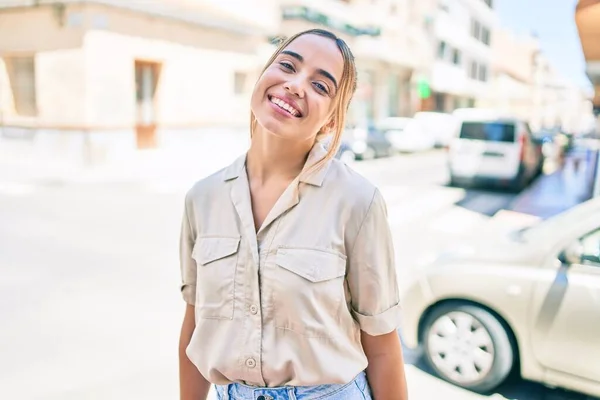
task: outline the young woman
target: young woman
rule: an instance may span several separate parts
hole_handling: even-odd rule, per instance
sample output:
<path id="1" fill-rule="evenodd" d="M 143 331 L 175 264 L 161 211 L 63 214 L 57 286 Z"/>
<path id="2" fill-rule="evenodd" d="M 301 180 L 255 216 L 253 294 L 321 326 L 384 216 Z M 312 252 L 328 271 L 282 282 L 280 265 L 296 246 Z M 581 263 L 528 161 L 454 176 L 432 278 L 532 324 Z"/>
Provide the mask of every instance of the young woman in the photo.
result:
<path id="1" fill-rule="evenodd" d="M 340 144 L 346 113 L 356 86 L 356 70 L 353 55 L 344 41 L 325 30 L 310 30 L 291 37 L 275 52 L 256 84 L 251 99 L 251 145 L 249 151 L 230 166 L 198 182 L 186 196 L 181 238 L 182 293 L 187 305 L 179 342 L 181 400 L 205 399 L 212 382 L 220 399 L 276 400 L 341 399 L 406 400 L 407 395 L 401 347 L 396 330 L 399 323 L 399 299 L 393 249 L 384 200 L 377 188 L 333 157 Z M 320 142 L 329 136 L 328 150 Z"/>

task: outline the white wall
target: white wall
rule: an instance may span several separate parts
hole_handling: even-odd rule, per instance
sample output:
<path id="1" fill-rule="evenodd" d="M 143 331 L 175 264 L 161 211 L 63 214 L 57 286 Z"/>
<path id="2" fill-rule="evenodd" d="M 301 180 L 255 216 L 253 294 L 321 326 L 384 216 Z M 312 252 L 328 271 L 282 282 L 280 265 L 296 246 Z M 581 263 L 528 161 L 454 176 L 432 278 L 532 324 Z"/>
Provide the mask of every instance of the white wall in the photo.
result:
<path id="1" fill-rule="evenodd" d="M 441 0 L 440 4 L 446 5 L 448 11 L 438 10 L 434 27 L 434 34 L 437 39 L 436 47 L 440 41 L 446 42 L 451 48 L 459 50 L 461 55 L 460 65 L 453 65 L 448 57 L 444 60 L 438 60 L 433 64 L 432 73 L 432 87 L 435 91 L 449 93 L 454 95 L 479 98 L 487 95 L 486 91 L 491 77 L 491 70 L 490 66 L 492 57 L 491 48 L 471 36 L 471 23 L 472 17 L 476 17 L 478 21 L 488 28 L 492 35 L 495 22 L 494 12 L 488 8 L 482 0 Z M 481 64 L 486 65 L 488 69 L 488 82 L 480 82 L 469 77 L 470 66 L 472 61 L 476 61 Z"/>

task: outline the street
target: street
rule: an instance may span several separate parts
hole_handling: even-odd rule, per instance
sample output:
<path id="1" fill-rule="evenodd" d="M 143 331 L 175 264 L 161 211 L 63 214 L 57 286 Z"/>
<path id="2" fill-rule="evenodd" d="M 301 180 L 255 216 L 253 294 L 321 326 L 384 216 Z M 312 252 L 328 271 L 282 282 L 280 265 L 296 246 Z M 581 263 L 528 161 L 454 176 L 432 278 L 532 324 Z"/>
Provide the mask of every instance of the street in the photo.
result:
<path id="1" fill-rule="evenodd" d="M 184 307 L 179 291 L 178 243 L 184 193 L 191 183 L 188 179 L 158 179 L 137 183 L 75 183 L 51 181 L 17 181 L 0 177 L 0 272 L 0 317 L 3 327 L 0 331 L 0 398 L 28 400 L 176 399 L 178 390 L 177 343 Z M 442 150 L 352 164 L 353 167 L 377 184 L 387 200 L 390 223 L 394 234 L 400 281 L 410 273 L 410 265 L 438 248 L 487 228 L 496 212 L 511 205 L 518 195 L 498 191 L 466 190 L 447 186 L 446 160 Z M 492 396 L 477 395 L 446 383 L 430 375 L 414 352 L 406 351 L 407 373 L 412 400 L 455 399 L 577 400 L 585 397 L 513 378 Z"/>

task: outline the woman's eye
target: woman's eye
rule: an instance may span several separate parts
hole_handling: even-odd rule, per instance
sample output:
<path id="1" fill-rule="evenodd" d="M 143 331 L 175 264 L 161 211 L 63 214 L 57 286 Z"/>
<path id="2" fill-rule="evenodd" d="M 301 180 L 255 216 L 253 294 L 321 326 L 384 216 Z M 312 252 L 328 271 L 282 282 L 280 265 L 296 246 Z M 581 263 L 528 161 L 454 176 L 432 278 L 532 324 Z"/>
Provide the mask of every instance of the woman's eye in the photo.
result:
<path id="1" fill-rule="evenodd" d="M 321 83 L 315 82 L 314 85 L 320 91 L 324 93 L 328 93 L 327 91 L 327 87 Z"/>
<path id="2" fill-rule="evenodd" d="M 289 70 L 293 71 L 294 68 L 292 64 L 285 62 L 280 62 L 280 65 L 286 69 Z"/>

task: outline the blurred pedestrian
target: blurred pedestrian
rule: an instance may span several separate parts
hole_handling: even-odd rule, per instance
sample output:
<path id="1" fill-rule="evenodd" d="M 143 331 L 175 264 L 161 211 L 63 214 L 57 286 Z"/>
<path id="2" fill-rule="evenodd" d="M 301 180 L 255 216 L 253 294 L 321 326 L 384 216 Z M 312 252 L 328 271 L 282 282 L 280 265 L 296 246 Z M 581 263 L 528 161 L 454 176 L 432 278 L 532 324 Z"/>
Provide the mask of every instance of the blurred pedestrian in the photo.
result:
<path id="1" fill-rule="evenodd" d="M 383 196 L 374 186 L 334 157 L 339 147 L 349 104 L 356 87 L 356 68 L 353 55 L 345 42 L 326 30 L 310 30 L 295 35 L 283 43 L 268 62 L 253 91 L 251 102 L 251 149 L 230 166 L 198 182 L 186 195 L 181 241 L 182 292 L 187 305 L 180 338 L 180 384 L 182 400 L 205 399 L 212 383 L 219 399 L 286 400 L 387 399 L 406 400 L 407 393 L 401 345 L 396 330 L 399 323 L 399 297 L 392 242 Z M 321 142 L 329 137 L 327 148 Z"/>

